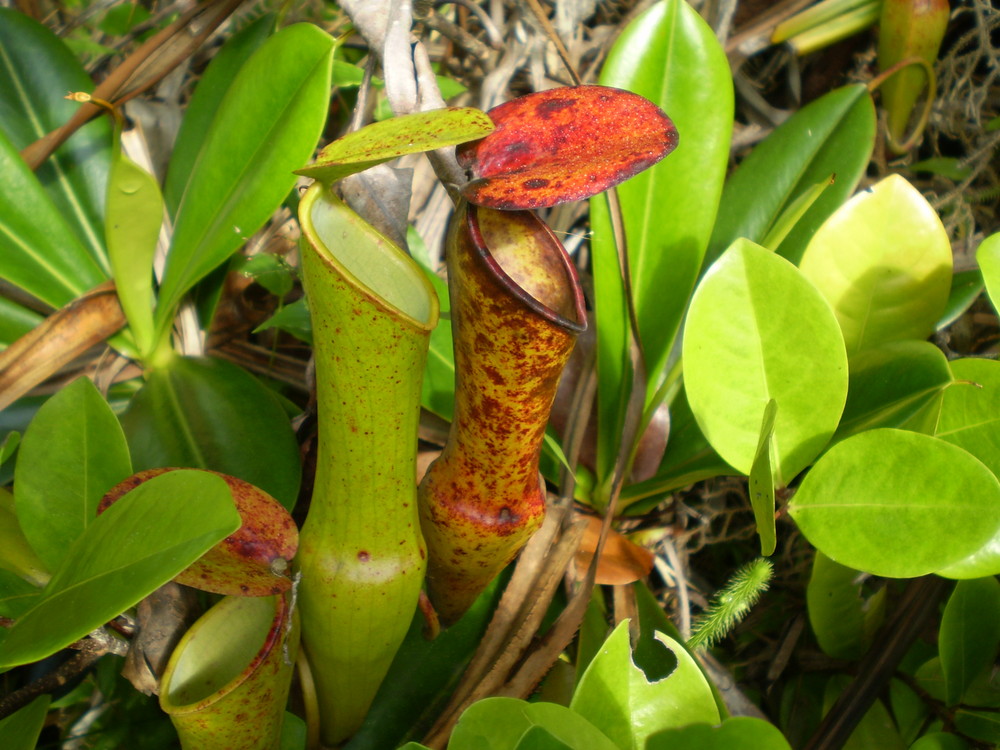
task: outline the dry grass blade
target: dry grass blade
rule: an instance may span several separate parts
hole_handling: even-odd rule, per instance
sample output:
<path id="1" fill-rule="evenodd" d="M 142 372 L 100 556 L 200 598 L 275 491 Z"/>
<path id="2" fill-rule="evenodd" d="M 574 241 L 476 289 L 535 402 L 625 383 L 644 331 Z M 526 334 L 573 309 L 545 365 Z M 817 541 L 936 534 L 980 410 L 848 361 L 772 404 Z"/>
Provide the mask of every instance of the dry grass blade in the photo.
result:
<path id="1" fill-rule="evenodd" d="M 43 323 L 13 343 L 0 354 L 0 410 L 5 408 L 91 347 L 102 342 L 122 328 L 126 322 L 113 282 L 108 281 L 87 293 L 47 318 Z"/>
<path id="2" fill-rule="evenodd" d="M 153 86 L 178 65 L 192 55 L 212 33 L 240 4 L 243 0 L 216 0 L 193 8 L 182 15 L 173 23 L 150 38 L 128 57 L 92 92 L 92 97 L 110 102 L 116 106 Z M 98 105 L 84 103 L 68 122 L 29 145 L 20 154 L 31 169 L 35 169 L 79 128 L 102 111 Z"/>
<path id="3" fill-rule="evenodd" d="M 550 511 L 542 528 L 525 547 L 481 645 L 463 676 L 448 705 L 423 741 L 430 748 L 443 748 L 461 713 L 473 702 L 489 695 L 506 694 L 505 685 L 512 670 L 525 656 L 569 563 L 572 559 L 582 537 L 584 525 L 579 519 L 574 519 L 570 509 L 564 506 L 558 506 Z M 539 680 L 551 665 L 551 660 L 539 675 Z"/>

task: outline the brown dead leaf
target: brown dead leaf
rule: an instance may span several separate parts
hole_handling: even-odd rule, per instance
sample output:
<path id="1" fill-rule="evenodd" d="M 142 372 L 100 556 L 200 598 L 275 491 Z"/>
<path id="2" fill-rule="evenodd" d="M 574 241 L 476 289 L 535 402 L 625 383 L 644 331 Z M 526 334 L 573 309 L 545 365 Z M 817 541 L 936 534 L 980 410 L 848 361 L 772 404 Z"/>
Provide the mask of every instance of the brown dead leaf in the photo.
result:
<path id="1" fill-rule="evenodd" d="M 0 410 L 5 408 L 91 347 L 103 341 L 121 329 L 126 323 L 113 282 L 108 281 L 80 297 L 50 316 L 40 325 L 14 342 L 0 354 Z"/>
<path id="2" fill-rule="evenodd" d="M 631 542 L 624 536 L 610 528 L 597 569 L 595 583 L 603 585 L 624 585 L 639 580 L 649 574 L 653 566 L 654 556 L 652 552 Z M 602 520 L 596 516 L 587 516 L 587 523 L 582 542 L 574 560 L 575 574 L 578 579 L 582 579 L 593 558 L 595 549 L 600 535 Z"/>

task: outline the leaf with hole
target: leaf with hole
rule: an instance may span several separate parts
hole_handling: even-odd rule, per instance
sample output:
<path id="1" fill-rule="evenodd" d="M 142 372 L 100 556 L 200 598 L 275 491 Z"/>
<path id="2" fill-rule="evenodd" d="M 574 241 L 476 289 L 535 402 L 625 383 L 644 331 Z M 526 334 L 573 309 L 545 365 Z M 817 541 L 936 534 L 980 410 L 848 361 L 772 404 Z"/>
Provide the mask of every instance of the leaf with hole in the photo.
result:
<path id="1" fill-rule="evenodd" d="M 660 633 L 655 634 L 661 661 L 671 656 L 676 660 L 676 667 L 664 678 L 652 680 L 634 663 L 629 640 L 628 621 L 623 621 L 608 638 L 598 654 L 591 662 L 576 688 L 570 708 L 587 719 L 624 750 L 641 750 L 649 736 L 661 730 L 698 722 L 717 723 L 720 717 L 710 686 L 697 664 L 680 643 Z"/>

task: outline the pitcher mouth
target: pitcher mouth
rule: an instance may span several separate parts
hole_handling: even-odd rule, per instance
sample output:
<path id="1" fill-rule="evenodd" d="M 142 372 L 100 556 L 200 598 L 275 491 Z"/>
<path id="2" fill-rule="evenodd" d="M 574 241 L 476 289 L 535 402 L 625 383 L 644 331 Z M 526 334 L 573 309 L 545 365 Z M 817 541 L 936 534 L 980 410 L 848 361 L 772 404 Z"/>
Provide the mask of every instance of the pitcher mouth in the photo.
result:
<path id="1" fill-rule="evenodd" d="M 566 298 L 562 305 L 567 312 L 561 312 L 537 298 L 511 275 L 490 249 L 480 224 L 479 213 L 482 209 L 472 204 L 465 204 L 465 221 L 476 254 L 487 267 L 502 287 L 528 308 L 547 321 L 574 334 L 579 334 L 587 329 L 587 319 L 583 293 L 576 268 L 562 244 L 549 227 L 531 211 L 500 211 L 505 219 L 530 226 L 531 230 L 541 235 L 548 258 L 537 257 L 530 258 L 531 265 L 539 265 L 540 260 L 548 260 L 555 273 L 563 276 L 565 283 L 559 285 Z"/>

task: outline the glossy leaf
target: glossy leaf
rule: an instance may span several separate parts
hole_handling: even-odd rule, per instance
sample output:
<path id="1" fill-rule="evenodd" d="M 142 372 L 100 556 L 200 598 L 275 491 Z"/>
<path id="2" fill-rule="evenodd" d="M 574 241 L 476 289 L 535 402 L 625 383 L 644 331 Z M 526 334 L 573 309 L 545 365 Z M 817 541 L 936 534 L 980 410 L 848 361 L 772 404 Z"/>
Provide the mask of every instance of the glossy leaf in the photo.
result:
<path id="1" fill-rule="evenodd" d="M 177 574 L 239 526 L 240 520 L 224 481 L 204 472 L 176 471 L 160 476 L 141 486 L 92 523 L 68 550 L 39 602 L 12 626 L 0 646 L 0 666 L 12 666 L 36 661 L 70 644 L 130 607 Z"/>
<path id="2" fill-rule="evenodd" d="M 753 150 L 727 182 L 722 197 L 719 219 L 714 228 L 705 262 L 708 266 L 735 240 L 742 237 L 759 242 L 768 234 L 779 217 L 802 195 L 834 174 L 834 182 L 822 194 L 781 243 L 777 252 L 795 263 L 799 261 L 811 237 L 827 217 L 851 195 L 866 169 L 873 149 L 876 119 L 872 101 L 864 84 L 854 84 L 830 92 L 800 109 Z"/>
<path id="3" fill-rule="evenodd" d="M 24 14 L 8 8 L 0 8 L 0 131 L 5 132 L 17 151 L 23 149 L 70 119 L 80 105 L 65 98 L 67 92 L 90 92 L 95 85 L 75 55 L 66 44 L 47 28 Z M 78 130 L 35 172 L 41 185 L 77 240 L 100 267 L 108 269 L 104 243 L 103 220 L 106 188 L 111 154 L 111 130 L 106 117 L 98 117 Z"/>
<path id="4" fill-rule="evenodd" d="M 733 118 L 733 90 L 729 65 L 711 27 L 683 0 L 669 0 L 654 5 L 625 28 L 609 53 L 598 82 L 641 94 L 669 114 L 679 133 L 679 147 L 667 159 L 618 187 L 628 247 L 632 287 L 649 383 L 647 402 L 665 376 L 666 368 L 690 294 L 695 284 L 716 216 L 728 161 Z M 624 403 L 632 382 L 625 363 L 627 320 L 618 259 L 605 196 L 591 200 L 598 352 L 599 393 L 597 479 L 600 484 L 606 481 L 621 443 Z"/>
<path id="5" fill-rule="evenodd" d="M 677 660 L 677 666 L 667 677 L 651 682 L 633 661 L 628 632 L 628 622 L 624 621 L 616 628 L 592 662 L 576 688 L 570 708 L 587 719 L 624 750 L 641 750 L 650 735 L 662 730 L 698 722 L 717 723 L 720 718 L 709 684 L 694 660 L 679 643 L 661 633 L 656 635 L 662 657 L 669 650 Z"/>
<path id="6" fill-rule="evenodd" d="M 323 149 L 312 164 L 296 170 L 297 174 L 311 177 L 327 184 L 407 154 L 417 153 L 453 145 L 480 138 L 493 130 L 493 124 L 486 114 L 474 108 L 455 107 L 410 114 L 371 124 L 335 140 Z"/>
<path id="7" fill-rule="evenodd" d="M 46 694 L 36 698 L 28 705 L 0 721 L 0 735 L 3 739 L 6 750 L 34 750 L 47 716 L 51 696 Z"/>
<path id="8" fill-rule="evenodd" d="M 908 340 L 893 342 L 858 353 L 850 362 L 850 378 L 846 406 L 834 440 L 839 440 L 867 429 L 882 427 L 902 427 L 922 410 L 940 403 L 945 392 L 950 391 L 953 377 L 946 358 L 939 348 L 929 342 Z"/>
<path id="9" fill-rule="evenodd" d="M 116 137 L 116 149 L 109 179 L 105 228 L 107 247 L 118 296 L 140 353 L 144 355 L 150 354 L 154 343 L 153 330 L 153 263 L 163 217 L 163 201 L 156 178 L 123 154 Z"/>
<path id="10" fill-rule="evenodd" d="M 105 280 L 106 275 L 78 237 L 77 229 L 68 222 L 61 211 L 52 203 L 35 174 L 31 172 L 12 143 L 0 133 L 0 212 L 0 276 L 51 306 L 59 308 Z"/>
<path id="11" fill-rule="evenodd" d="M 264 14 L 230 37 L 214 56 L 200 78 L 193 94 L 184 111 L 184 116 L 172 150 L 163 192 L 167 207 L 173 217 L 180 204 L 196 161 L 220 106 L 243 65 L 274 31 L 275 19 L 274 14 Z"/>
<path id="12" fill-rule="evenodd" d="M 588 85 L 550 89 L 519 97 L 493 108 L 488 114 L 496 128 L 483 139 L 457 148 L 458 163 L 468 169 L 474 179 L 461 189 L 465 198 L 473 203 L 495 209 L 514 210 L 547 207 L 596 195 L 642 172 L 671 152 L 677 145 L 677 131 L 669 117 L 648 99 L 630 92 L 605 86 Z"/>
<path id="13" fill-rule="evenodd" d="M 945 391 L 940 415 L 934 434 L 943 440 L 963 448 L 984 463 L 995 475 L 1000 476 L 1000 361 L 975 358 L 966 358 L 952 361 L 949 366 L 956 381 Z"/>
<path id="14" fill-rule="evenodd" d="M 975 302 L 983 290 L 984 286 L 983 276 L 978 269 L 973 269 L 955 273 L 952 278 L 951 288 L 946 308 L 936 324 L 936 330 L 942 330 L 952 324 L 968 310 Z"/>
<path id="15" fill-rule="evenodd" d="M 287 27 L 266 41 L 240 70 L 218 108 L 197 157 L 177 210 L 173 238 L 160 291 L 156 317 L 158 337 L 162 338 L 170 325 L 178 302 L 193 285 L 226 260 L 247 238 L 263 225 L 295 184 L 291 171 L 308 159 L 322 131 L 328 107 L 333 39 L 314 24 L 299 24 Z"/>
<path id="16" fill-rule="evenodd" d="M 20 524 L 33 549 L 50 570 L 55 571 L 72 544 L 96 518 L 97 505 L 104 493 L 131 473 L 128 449 L 117 418 L 91 381 L 84 377 L 63 388 L 43 405 L 31 423 L 23 438 L 15 471 L 15 505 Z"/>
<path id="17" fill-rule="evenodd" d="M 725 720 L 717 728 L 706 724 L 698 724 L 681 728 L 667 730 L 651 736 L 645 746 L 646 750 L 791 750 L 791 747 L 778 728 L 764 720 L 750 717 L 736 717 Z"/>
<path id="18" fill-rule="evenodd" d="M 923 339 L 930 335 L 948 300 L 952 273 L 952 253 L 949 238 L 936 212 L 917 190 L 898 175 L 891 175 L 847 202 L 818 229 L 800 262 L 802 273 L 816 285 L 833 307 L 842 328 L 849 356 L 890 341 L 908 339 Z"/>
<path id="19" fill-rule="evenodd" d="M 881 621 L 881 613 L 885 608 L 878 603 L 884 599 L 885 588 L 881 590 L 868 601 L 864 600 L 859 571 L 840 565 L 821 552 L 817 552 L 813 561 L 810 578 L 806 591 L 807 610 L 811 627 L 818 644 L 824 653 L 833 658 L 854 660 L 859 659 L 869 646 L 875 630 Z"/>
<path id="20" fill-rule="evenodd" d="M 984 239 L 976 250 L 976 259 L 981 271 L 989 297 L 995 309 L 1000 308 L 1000 233 L 995 233 Z"/>
<path id="21" fill-rule="evenodd" d="M 1000 533 L 1000 484 L 984 465 L 963 450 L 944 441 L 921 434 L 891 429 L 877 429 L 861 433 L 836 444 L 812 467 L 789 505 L 790 514 L 810 542 L 841 565 L 887 577 L 913 577 L 936 571 L 962 560 L 981 548 Z"/>
<path id="22" fill-rule="evenodd" d="M 277 499 L 286 508 L 291 509 L 297 500 L 300 477 L 300 463 L 298 447 L 287 416 L 276 395 L 250 374 L 233 364 L 220 359 L 175 357 L 165 366 L 150 372 L 146 383 L 131 401 L 121 421 L 130 446 L 134 471 L 168 466 L 202 468 L 238 477 L 260 488 Z"/>
<path id="23" fill-rule="evenodd" d="M 939 416 L 934 425 L 934 435 L 964 449 L 984 463 L 996 476 L 1000 476 L 1000 442 L 997 431 L 998 413 L 1000 406 L 1000 363 L 992 360 L 970 358 L 951 361 L 951 369 L 957 381 L 945 391 Z M 977 578 L 1000 573 L 1000 534 L 965 559 L 940 571 L 943 576 L 960 579 Z"/>
<path id="24" fill-rule="evenodd" d="M 693 412 L 707 439 L 725 460 L 746 475 L 750 471 L 757 449 L 765 405 L 773 398 L 777 403 L 773 440 L 775 455 L 774 473 L 776 485 L 785 486 L 818 455 L 836 429 L 847 395 L 847 363 L 840 331 L 828 304 L 791 263 L 748 241 L 738 241 L 713 265 L 694 294 L 685 326 L 683 349 L 686 390 Z"/>
<path id="25" fill-rule="evenodd" d="M 777 409 L 777 402 L 770 398 L 765 407 L 758 446 L 749 475 L 749 494 L 761 547 L 761 554 L 765 556 L 771 555 L 776 547 L 774 478 L 772 460 L 774 425 Z"/>
<path id="26" fill-rule="evenodd" d="M 938 640 L 942 670 L 945 682 L 945 701 L 948 706 L 955 706 L 960 702 L 974 679 L 992 665 L 1000 643 L 1000 629 L 996 626 L 1000 620 L 1000 584 L 994 576 L 970 580 L 959 581 L 952 592 L 942 614 Z"/>
<path id="27" fill-rule="evenodd" d="M 532 703 L 512 698 L 492 697 L 475 702 L 463 713 L 453 731 L 448 746 L 449 750 L 511 750 L 531 727 L 542 727 L 552 736 L 575 750 L 615 750 L 617 746 L 584 718 L 566 707 L 551 703 Z"/>

